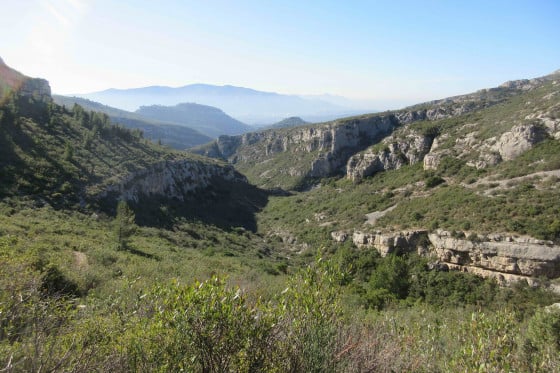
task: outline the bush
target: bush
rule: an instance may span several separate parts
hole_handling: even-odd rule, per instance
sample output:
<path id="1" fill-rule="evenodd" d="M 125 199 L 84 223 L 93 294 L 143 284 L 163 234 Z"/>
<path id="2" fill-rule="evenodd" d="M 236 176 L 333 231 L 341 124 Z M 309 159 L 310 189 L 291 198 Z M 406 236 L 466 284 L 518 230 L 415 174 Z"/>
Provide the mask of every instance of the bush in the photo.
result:
<path id="1" fill-rule="evenodd" d="M 430 175 L 432 176 L 428 176 L 425 180 L 425 184 L 426 188 L 432 188 L 445 182 L 445 180 L 439 176 L 435 175 Z"/>
<path id="2" fill-rule="evenodd" d="M 534 367 L 543 371 L 557 371 L 560 367 L 560 308 L 555 306 L 551 306 L 538 310 L 528 323 L 527 340 L 527 350 L 530 360 Z"/>
<path id="3" fill-rule="evenodd" d="M 260 303 L 250 304 L 246 296 L 238 289 L 228 289 L 222 279 L 214 277 L 209 280 L 188 285 L 174 284 L 156 287 L 146 298 L 142 313 L 149 316 L 133 326 L 126 340 L 129 364 L 132 371 L 194 371 L 208 372 L 247 371 L 249 367 L 264 368 L 272 359 L 268 358 L 272 352 L 266 349 L 273 325 L 270 317 L 262 312 L 267 306 Z"/>

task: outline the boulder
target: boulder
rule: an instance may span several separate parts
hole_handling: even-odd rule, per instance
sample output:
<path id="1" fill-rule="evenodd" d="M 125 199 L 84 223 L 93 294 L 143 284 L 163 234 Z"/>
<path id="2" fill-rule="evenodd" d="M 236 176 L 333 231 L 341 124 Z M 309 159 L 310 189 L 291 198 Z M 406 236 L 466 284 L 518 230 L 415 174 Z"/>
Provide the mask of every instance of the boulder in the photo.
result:
<path id="1" fill-rule="evenodd" d="M 536 144 L 546 139 L 547 134 L 544 128 L 536 125 L 531 124 L 529 125 L 520 125 L 513 127 L 510 131 L 503 133 L 493 148 L 500 154 L 501 158 L 506 161 L 511 160 L 533 147 Z"/>

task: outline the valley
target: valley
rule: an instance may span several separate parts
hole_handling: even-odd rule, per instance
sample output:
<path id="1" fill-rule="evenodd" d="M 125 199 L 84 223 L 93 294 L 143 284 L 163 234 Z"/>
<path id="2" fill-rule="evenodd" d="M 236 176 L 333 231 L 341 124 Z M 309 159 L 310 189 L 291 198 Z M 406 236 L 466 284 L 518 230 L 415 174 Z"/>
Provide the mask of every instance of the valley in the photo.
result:
<path id="1" fill-rule="evenodd" d="M 560 365 L 558 333 L 560 290 L 560 73 L 534 79 L 508 82 L 498 87 L 396 110 L 310 124 L 295 117 L 276 127 L 254 131 L 215 108 L 184 102 L 173 107 L 147 106 L 133 113 L 77 98 L 51 96 L 48 81 L 28 77 L 0 62 L 0 268 L 0 370 L 10 372 L 29 371 L 322 371 L 554 371 Z M 219 117 L 208 133 L 209 123 L 199 110 Z M 156 143 L 165 142 L 180 138 L 175 149 Z M 193 130 L 176 118 L 190 117 Z"/>

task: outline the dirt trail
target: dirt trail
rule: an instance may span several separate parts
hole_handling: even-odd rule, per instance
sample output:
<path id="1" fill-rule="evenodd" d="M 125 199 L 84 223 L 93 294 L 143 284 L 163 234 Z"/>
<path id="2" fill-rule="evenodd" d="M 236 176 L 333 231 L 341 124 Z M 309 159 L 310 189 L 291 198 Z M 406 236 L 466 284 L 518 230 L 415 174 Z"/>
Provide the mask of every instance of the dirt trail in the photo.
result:
<path id="1" fill-rule="evenodd" d="M 394 205 L 382 211 L 377 211 L 367 214 L 366 215 L 367 219 L 366 224 L 373 225 L 375 225 L 376 221 L 382 217 L 386 214 L 391 211 L 397 207 L 397 205 Z"/>

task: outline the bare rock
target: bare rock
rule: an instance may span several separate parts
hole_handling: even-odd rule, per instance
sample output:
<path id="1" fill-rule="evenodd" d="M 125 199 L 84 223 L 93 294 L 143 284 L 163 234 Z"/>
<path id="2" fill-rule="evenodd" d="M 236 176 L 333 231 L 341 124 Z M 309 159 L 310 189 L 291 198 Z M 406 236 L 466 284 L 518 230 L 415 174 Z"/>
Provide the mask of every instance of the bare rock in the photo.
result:
<path id="1" fill-rule="evenodd" d="M 216 179 L 228 181 L 246 182 L 246 178 L 234 170 L 232 166 L 224 166 L 192 160 L 182 160 L 178 161 L 166 161 L 155 164 L 145 169 L 131 173 L 125 177 L 108 185 L 98 196 L 102 198 L 115 193 L 120 199 L 137 202 L 143 196 L 157 196 L 173 199 L 184 200 L 185 195 L 206 188 Z"/>
<path id="2" fill-rule="evenodd" d="M 542 127 L 530 124 L 532 125 L 519 125 L 512 128 L 510 132 L 505 132 L 500 138 L 495 145 L 495 149 L 500 155 L 503 160 L 511 160 L 533 147 L 536 143 L 543 141 L 547 136 L 546 132 Z"/>
<path id="3" fill-rule="evenodd" d="M 348 233 L 344 231 L 332 231 L 331 234 L 332 239 L 336 242 L 342 243 L 346 241 L 348 237 Z"/>
<path id="4" fill-rule="evenodd" d="M 355 181 L 365 177 L 370 176 L 382 170 L 398 169 L 404 165 L 417 163 L 422 161 L 424 157 L 430 150 L 433 141 L 433 137 L 423 135 L 412 132 L 407 134 L 404 138 L 399 138 L 391 136 L 384 140 L 385 148 L 378 152 L 367 152 L 355 155 L 350 158 L 346 166 L 347 173 L 347 177 Z"/>

